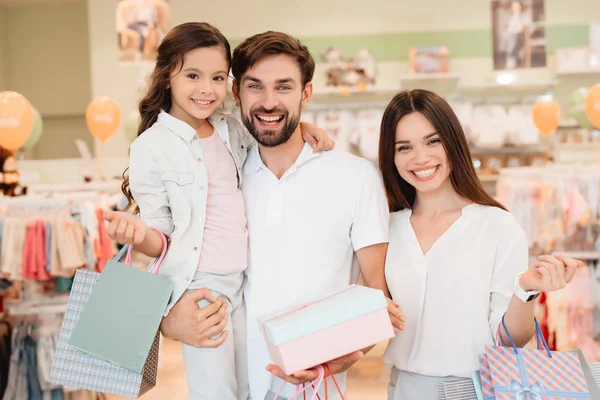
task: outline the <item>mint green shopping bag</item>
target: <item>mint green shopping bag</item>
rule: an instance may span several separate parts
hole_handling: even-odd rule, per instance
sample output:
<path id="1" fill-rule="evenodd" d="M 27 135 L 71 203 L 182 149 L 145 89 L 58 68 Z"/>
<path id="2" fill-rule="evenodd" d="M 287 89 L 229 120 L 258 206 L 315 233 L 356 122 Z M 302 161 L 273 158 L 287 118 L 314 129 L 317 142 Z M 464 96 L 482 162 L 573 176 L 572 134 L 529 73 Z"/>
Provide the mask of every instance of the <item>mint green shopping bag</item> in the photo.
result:
<path id="1" fill-rule="evenodd" d="M 69 340 L 68 344 L 82 351 L 136 372 L 141 373 L 158 330 L 173 290 L 171 282 L 165 277 L 156 274 L 165 255 L 167 244 L 161 233 L 163 240 L 163 251 L 160 257 L 152 263 L 147 271 L 142 271 L 130 266 L 131 262 L 131 246 L 125 246 L 113 260 L 108 261 L 82 312 Z M 127 252 L 125 264 L 118 262 L 126 250 Z"/>

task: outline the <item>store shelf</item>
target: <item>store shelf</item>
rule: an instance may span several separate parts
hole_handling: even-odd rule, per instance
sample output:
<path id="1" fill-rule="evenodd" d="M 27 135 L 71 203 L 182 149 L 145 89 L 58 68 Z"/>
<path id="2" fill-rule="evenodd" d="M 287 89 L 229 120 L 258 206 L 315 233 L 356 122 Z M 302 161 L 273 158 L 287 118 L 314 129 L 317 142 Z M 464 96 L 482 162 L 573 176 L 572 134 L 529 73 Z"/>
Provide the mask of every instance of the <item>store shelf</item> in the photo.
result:
<path id="1" fill-rule="evenodd" d="M 561 252 L 572 258 L 582 260 L 600 260 L 600 252 L 596 251 L 578 251 L 572 252 L 568 251 L 566 252 Z"/>
<path id="2" fill-rule="evenodd" d="M 450 73 L 407 73 L 400 76 L 400 81 L 441 81 L 458 80 L 462 77 L 460 74 Z"/>
<path id="3" fill-rule="evenodd" d="M 461 78 L 461 74 L 449 73 L 409 73 L 400 75 L 400 82 L 403 89 L 404 90 L 424 89 L 433 91 L 439 94 L 446 93 L 456 93 L 457 88 Z"/>
<path id="4" fill-rule="evenodd" d="M 395 93 L 401 90 L 401 85 L 371 85 L 373 86 L 359 87 L 323 87 L 314 89 L 313 96 L 343 96 L 369 94 L 386 94 Z"/>
<path id="5" fill-rule="evenodd" d="M 478 175 L 479 178 L 481 182 L 496 182 L 499 178 L 500 175 L 496 174 L 492 174 L 488 175 Z"/>
<path id="6" fill-rule="evenodd" d="M 517 154 L 544 153 L 548 151 L 547 147 L 540 145 L 536 145 L 532 146 L 524 146 L 508 147 L 504 147 L 496 149 L 490 149 L 470 148 L 471 155 L 495 155 L 500 154 L 504 155 Z"/>
<path id="7" fill-rule="evenodd" d="M 459 86 L 463 92 L 479 92 L 488 91 L 493 92 L 504 91 L 508 92 L 523 91 L 540 91 L 540 92 L 549 90 L 558 85 L 558 80 L 549 80 L 547 81 L 529 81 L 515 82 L 507 84 L 502 84 L 494 82 L 477 82 L 461 83 Z"/>
<path id="8" fill-rule="evenodd" d="M 593 165 L 600 161 L 600 143 L 594 143 L 584 142 L 582 143 L 559 143 L 553 150 L 553 157 L 555 161 L 560 164 L 588 164 Z"/>
<path id="9" fill-rule="evenodd" d="M 563 129 L 578 128 L 580 127 L 576 120 L 570 118 L 568 119 L 561 119 L 560 123 L 559 124 L 559 129 Z"/>
<path id="10" fill-rule="evenodd" d="M 560 76 L 569 76 L 597 74 L 600 75 L 600 67 L 593 67 L 591 68 L 585 68 L 569 70 L 560 71 L 556 71 L 556 74 Z"/>

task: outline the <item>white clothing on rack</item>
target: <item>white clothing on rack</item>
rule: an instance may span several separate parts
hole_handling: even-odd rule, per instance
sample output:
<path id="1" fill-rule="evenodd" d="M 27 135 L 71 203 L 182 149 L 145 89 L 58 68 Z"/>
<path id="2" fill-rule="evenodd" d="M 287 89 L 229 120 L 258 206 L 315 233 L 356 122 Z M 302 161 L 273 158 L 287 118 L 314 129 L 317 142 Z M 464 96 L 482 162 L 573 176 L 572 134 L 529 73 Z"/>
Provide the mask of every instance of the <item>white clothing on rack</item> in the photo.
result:
<path id="1" fill-rule="evenodd" d="M 305 123 L 309 123 L 310 124 L 315 125 L 315 114 L 311 112 L 304 110 L 301 114 L 300 121 Z"/>
<path id="2" fill-rule="evenodd" d="M 478 148 L 487 149 L 496 149 L 500 148 L 505 144 L 506 134 L 508 126 L 507 124 L 508 118 L 507 113 L 503 106 L 497 105 L 490 105 L 488 106 L 478 106 L 474 108 L 472 120 L 473 122 L 473 128 L 472 141 Z"/>
<path id="3" fill-rule="evenodd" d="M 358 145 L 361 156 L 371 161 L 375 162 L 378 160 L 379 150 L 379 141 L 382 118 L 383 118 L 383 110 L 379 109 L 372 109 L 358 112 L 357 115 L 355 125 L 355 130 L 353 136 L 354 142 Z"/>
<path id="4" fill-rule="evenodd" d="M 390 240 L 386 262 L 386 280 L 393 300 L 399 304 L 406 317 L 406 329 L 391 340 L 383 360 L 402 371 L 433 377 L 455 376 L 467 378 L 479 367 L 478 356 L 485 351 L 485 345 L 495 345 L 495 337 L 502 317 L 514 292 L 517 275 L 528 268 L 528 247 L 524 232 L 511 214 L 499 208 L 472 204 L 463 208 L 461 216 L 433 245 L 427 253 L 423 254 L 411 224 L 411 210 L 404 210 L 392 213 L 390 224 Z"/>
<path id="5" fill-rule="evenodd" d="M 508 118 L 507 123 L 508 127 L 507 134 L 507 142 L 517 146 L 534 145 L 539 143 L 540 139 L 539 133 L 533 121 L 532 114 L 532 105 L 512 105 L 508 111 Z"/>
<path id="6" fill-rule="evenodd" d="M 450 101 L 449 104 L 457 116 L 460 122 L 466 137 L 471 140 L 472 133 L 473 127 L 472 128 L 473 108 L 473 104 L 469 102 Z"/>
<path id="7" fill-rule="evenodd" d="M 353 139 L 352 137 L 355 119 L 352 113 L 348 111 L 324 111 L 317 114 L 316 126 L 326 131 L 336 143 L 335 148 L 343 151 L 350 152 Z"/>

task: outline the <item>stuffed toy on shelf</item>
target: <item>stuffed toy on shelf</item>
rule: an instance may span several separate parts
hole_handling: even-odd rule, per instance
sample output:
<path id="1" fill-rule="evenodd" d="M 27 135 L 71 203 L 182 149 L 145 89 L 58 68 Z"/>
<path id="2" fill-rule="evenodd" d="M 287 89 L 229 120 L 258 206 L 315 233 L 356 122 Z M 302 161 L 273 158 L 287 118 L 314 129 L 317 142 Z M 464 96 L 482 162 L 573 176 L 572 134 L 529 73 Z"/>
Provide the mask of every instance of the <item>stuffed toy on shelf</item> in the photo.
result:
<path id="1" fill-rule="evenodd" d="M 20 186 L 20 174 L 17 168 L 16 158 L 13 152 L 0 147 L 0 190 L 4 196 L 12 197 L 26 195 L 27 193 L 27 187 Z"/>
<path id="2" fill-rule="evenodd" d="M 355 87 L 360 85 L 366 86 L 375 84 L 376 64 L 374 57 L 368 49 L 360 49 L 352 60 L 344 60 L 340 49 L 336 47 L 330 47 L 322 53 L 321 57 L 326 66 L 327 86 L 337 87 L 342 86 Z"/>

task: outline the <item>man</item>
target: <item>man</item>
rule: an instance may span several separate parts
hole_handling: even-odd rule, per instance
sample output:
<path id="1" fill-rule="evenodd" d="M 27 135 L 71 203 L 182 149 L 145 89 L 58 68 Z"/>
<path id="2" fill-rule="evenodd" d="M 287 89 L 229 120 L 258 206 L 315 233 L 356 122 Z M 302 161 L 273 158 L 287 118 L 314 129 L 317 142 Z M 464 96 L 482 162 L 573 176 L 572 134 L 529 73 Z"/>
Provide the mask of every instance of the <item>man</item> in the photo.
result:
<path id="1" fill-rule="evenodd" d="M 316 155 L 303 140 L 299 126 L 301 111 L 308 106 L 312 93 L 312 80 L 315 64 L 307 48 L 298 40 L 282 33 L 268 32 L 247 38 L 234 52 L 232 64 L 234 79 L 233 90 L 243 123 L 259 144 L 250 151 L 244 169 L 243 191 L 248 222 L 250 255 L 244 292 L 247 306 L 247 330 L 248 368 L 251 400 L 263 400 L 269 390 L 276 392 L 284 381 L 291 382 L 281 394 L 286 397 L 295 393 L 295 384 L 317 378 L 314 370 L 300 372 L 286 377 L 278 367 L 273 366 L 257 318 L 282 308 L 296 305 L 355 283 L 360 272 L 365 285 L 380 289 L 389 297 L 384 277 L 384 265 L 388 239 L 388 206 L 380 174 L 372 163 L 344 152 L 334 150 Z M 191 334 L 207 327 L 206 321 L 196 321 L 195 326 L 175 319 L 184 317 L 183 307 L 193 310 L 194 302 L 180 302 L 162 322 L 165 335 L 185 341 Z M 341 388 L 345 392 L 345 371 L 363 354 L 358 352 L 328 363 Z M 390 302 L 390 313 L 395 326 L 402 328 L 401 317 L 396 305 Z M 337 398 L 330 388 L 329 399 Z M 328 387 L 336 388 L 331 380 Z"/>

